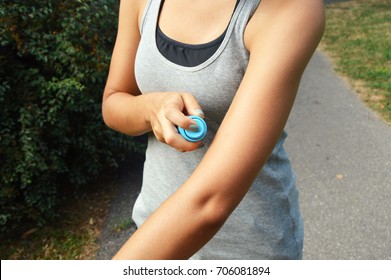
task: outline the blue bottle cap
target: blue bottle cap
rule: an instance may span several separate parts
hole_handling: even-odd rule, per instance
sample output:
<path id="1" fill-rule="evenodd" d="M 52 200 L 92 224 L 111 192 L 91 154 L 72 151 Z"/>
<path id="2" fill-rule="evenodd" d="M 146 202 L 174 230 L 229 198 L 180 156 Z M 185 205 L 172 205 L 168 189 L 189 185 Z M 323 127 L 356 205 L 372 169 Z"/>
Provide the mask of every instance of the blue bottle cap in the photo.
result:
<path id="1" fill-rule="evenodd" d="M 199 130 L 195 132 L 194 131 L 186 130 L 180 127 L 178 127 L 178 132 L 188 141 L 193 142 L 197 142 L 203 139 L 205 136 L 207 132 L 207 126 L 205 122 L 201 117 L 197 116 L 187 116 L 192 119 L 197 123 Z"/>

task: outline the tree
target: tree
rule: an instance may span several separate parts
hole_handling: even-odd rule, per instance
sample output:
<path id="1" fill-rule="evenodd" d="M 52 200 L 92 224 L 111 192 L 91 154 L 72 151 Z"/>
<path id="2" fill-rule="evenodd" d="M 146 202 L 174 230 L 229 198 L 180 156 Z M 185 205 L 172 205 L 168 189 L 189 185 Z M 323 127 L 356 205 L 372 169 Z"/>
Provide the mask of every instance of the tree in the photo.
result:
<path id="1" fill-rule="evenodd" d="M 118 7 L 118 1 L 110 0 L 78 0 L 74 1 L 42 0 L 23 1 L 19 0 L 8 1 L 2 0 L 0 8 L 0 142 L 0 231 L 12 230 L 23 221 L 29 220 L 41 224 L 55 216 L 59 190 L 67 182 L 77 185 L 82 185 L 101 173 L 106 166 L 117 166 L 124 154 L 139 147 L 132 138 L 123 136 L 108 129 L 103 123 L 101 116 L 101 98 L 116 30 Z"/>

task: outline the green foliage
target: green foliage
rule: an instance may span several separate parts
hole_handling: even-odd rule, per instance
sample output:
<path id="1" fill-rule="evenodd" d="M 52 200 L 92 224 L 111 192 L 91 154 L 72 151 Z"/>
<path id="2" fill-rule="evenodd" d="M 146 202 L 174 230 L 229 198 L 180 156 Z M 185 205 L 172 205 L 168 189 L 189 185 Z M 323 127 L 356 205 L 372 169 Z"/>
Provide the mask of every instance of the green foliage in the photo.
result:
<path id="1" fill-rule="evenodd" d="M 391 39 L 391 2 L 388 0 L 357 0 L 331 4 L 326 6 L 327 18 L 327 26 L 324 38 L 327 50 L 335 56 L 338 70 L 350 78 L 355 81 L 360 81 L 359 85 L 369 88 L 363 95 L 363 99 L 372 107 L 378 111 L 386 120 L 391 121 L 391 49 L 390 45 Z"/>
<path id="2" fill-rule="evenodd" d="M 2 0 L 0 8 L 0 150 L 0 232 L 14 229 L 27 220 L 40 224 L 54 217 L 61 189 L 68 184 L 79 186 L 91 180 L 109 166 L 116 166 L 126 152 L 138 147 L 137 143 L 130 138 L 117 134 L 104 126 L 101 116 L 101 97 L 107 73 L 109 61 L 116 31 L 118 8 L 118 0 L 86 0 L 64 1 L 53 0 L 11 1 Z"/>

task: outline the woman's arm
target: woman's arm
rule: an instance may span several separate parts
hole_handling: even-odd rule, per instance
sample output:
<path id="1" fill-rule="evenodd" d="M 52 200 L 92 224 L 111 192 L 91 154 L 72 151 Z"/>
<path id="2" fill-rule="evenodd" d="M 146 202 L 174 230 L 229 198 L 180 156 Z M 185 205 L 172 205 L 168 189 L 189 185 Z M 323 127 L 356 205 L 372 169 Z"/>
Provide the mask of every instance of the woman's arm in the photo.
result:
<path id="1" fill-rule="evenodd" d="M 138 120 L 132 117 L 128 112 L 141 113 L 142 108 L 137 103 L 136 98 L 140 93 L 135 79 L 134 70 L 134 65 L 138 44 L 140 40 L 140 35 L 138 22 L 142 1 L 136 0 L 129 0 L 125 1 L 120 1 L 118 28 L 116 40 L 111 59 L 110 68 L 103 96 L 102 110 L 104 121 L 111 127 L 122 132 L 130 134 L 134 131 L 143 130 L 149 128 L 143 119 Z M 126 131 L 125 127 L 130 127 L 130 131 Z M 128 125 L 129 120 L 131 125 Z"/>
<path id="2" fill-rule="evenodd" d="M 138 229 L 116 255 L 114 259 L 188 259 L 214 236 L 244 196 L 272 151 L 284 127 L 293 104 L 302 74 L 323 33 L 324 21 L 323 0 L 263 0 L 248 25 L 245 35 L 245 41 L 251 55 L 247 71 L 238 91 L 210 148 L 197 168 L 187 181 L 152 214 L 148 220 Z M 232 127 L 240 127 L 240 133 L 232 133 Z"/>
<path id="3" fill-rule="evenodd" d="M 189 114 L 196 115 L 203 115 L 200 106 L 193 96 L 188 93 L 170 92 L 158 92 L 141 95 L 136 82 L 134 70 L 134 64 L 137 50 L 140 39 L 139 25 L 146 4 L 146 0 L 125 0 L 120 2 L 120 8 L 117 37 L 111 60 L 110 69 L 103 96 L 102 109 L 103 119 L 108 126 L 113 129 L 129 135 L 140 135 L 152 130 L 158 139 L 181 151 L 191 151 L 197 148 L 202 142 L 193 143 L 186 141 L 177 132 L 175 126 L 180 126 L 189 130 L 191 125 L 196 123 L 185 116 L 182 112 L 186 110 Z"/>

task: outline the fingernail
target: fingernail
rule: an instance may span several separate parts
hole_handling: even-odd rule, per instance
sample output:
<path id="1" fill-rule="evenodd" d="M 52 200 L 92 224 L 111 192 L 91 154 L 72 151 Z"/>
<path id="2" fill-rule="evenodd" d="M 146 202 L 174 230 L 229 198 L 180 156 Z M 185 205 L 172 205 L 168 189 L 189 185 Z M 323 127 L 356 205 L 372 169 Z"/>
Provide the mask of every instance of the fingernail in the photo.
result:
<path id="1" fill-rule="evenodd" d="M 197 124 L 192 124 L 189 126 L 189 130 L 193 132 L 195 132 L 199 131 L 199 128 Z"/>
<path id="2" fill-rule="evenodd" d="M 204 112 L 200 109 L 195 109 L 195 113 L 199 116 L 203 116 L 202 117 L 204 116 Z"/>

